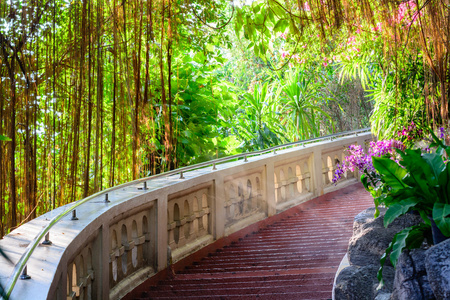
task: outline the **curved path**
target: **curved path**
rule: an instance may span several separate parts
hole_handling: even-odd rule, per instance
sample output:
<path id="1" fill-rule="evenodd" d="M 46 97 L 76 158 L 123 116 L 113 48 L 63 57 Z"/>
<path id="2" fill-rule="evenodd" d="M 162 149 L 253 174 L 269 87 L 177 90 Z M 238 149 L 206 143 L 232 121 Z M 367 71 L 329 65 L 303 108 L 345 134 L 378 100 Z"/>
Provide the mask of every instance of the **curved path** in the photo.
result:
<path id="1" fill-rule="evenodd" d="M 347 249 L 348 241 L 352 234 L 353 217 L 366 208 L 373 206 L 372 198 L 359 183 L 335 192 L 314 199 L 244 229 L 205 248 L 174 265 L 171 272 L 164 272 L 144 284 L 127 296 L 128 299 L 300 299 L 331 299 L 333 282 L 336 271 Z"/>

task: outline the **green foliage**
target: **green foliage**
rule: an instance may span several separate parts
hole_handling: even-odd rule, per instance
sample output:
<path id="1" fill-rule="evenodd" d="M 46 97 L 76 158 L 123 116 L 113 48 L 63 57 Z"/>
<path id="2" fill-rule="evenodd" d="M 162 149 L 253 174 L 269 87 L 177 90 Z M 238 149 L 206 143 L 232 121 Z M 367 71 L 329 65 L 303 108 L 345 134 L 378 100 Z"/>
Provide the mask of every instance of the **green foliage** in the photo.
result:
<path id="1" fill-rule="evenodd" d="M 0 141 L 9 141 L 12 140 L 7 137 L 2 135 L 1 135 L 0 136 Z"/>
<path id="2" fill-rule="evenodd" d="M 227 150 L 226 144 L 223 140 L 226 136 L 228 124 L 221 113 L 226 110 L 235 97 L 231 85 L 219 82 L 214 72 L 221 66 L 219 62 L 222 58 L 220 53 L 210 53 L 210 59 L 206 60 L 202 52 L 185 56 L 179 58 L 177 66 L 178 71 L 176 80 L 172 93 L 177 104 L 174 109 L 177 145 L 177 160 L 182 165 L 186 165 L 212 159 L 218 156 L 225 155 Z"/>
<path id="3" fill-rule="evenodd" d="M 395 203 L 389 207 L 384 216 L 384 226 L 386 227 L 391 223 L 398 217 L 406 213 L 407 212 L 418 203 L 416 198 L 408 198 L 407 199 L 400 201 L 397 203 Z"/>
<path id="4" fill-rule="evenodd" d="M 401 167 L 395 162 L 389 158 L 385 157 L 372 157 L 372 161 L 375 168 L 381 176 L 381 179 L 394 190 L 398 190 L 406 187 L 404 183 L 402 179 L 407 173 L 407 171 Z"/>
<path id="5" fill-rule="evenodd" d="M 380 261 L 380 268 L 377 274 L 377 277 L 381 284 L 383 284 L 383 280 L 382 273 L 385 262 L 389 255 L 390 260 L 394 267 L 396 266 L 398 259 L 400 255 L 404 249 L 410 249 L 419 248 L 422 244 L 425 238 L 429 235 L 430 229 L 430 225 L 423 223 L 406 228 L 395 235 L 392 241 L 381 258 Z"/>
<path id="6" fill-rule="evenodd" d="M 256 83 L 253 93 L 244 93 L 244 96 L 235 108 L 236 113 L 234 132 L 242 142 L 239 148 L 242 151 L 248 151 L 261 150 L 272 146 L 281 144 L 288 141 L 284 137 L 284 129 L 280 122 L 279 106 L 277 102 L 277 94 L 273 94 L 273 89 L 266 83 L 262 86 Z"/>
<path id="7" fill-rule="evenodd" d="M 435 143 L 438 147 L 435 152 L 422 154 L 420 149 L 407 149 L 403 151 L 396 149 L 400 157 L 398 164 L 389 157 L 372 157 L 373 165 L 376 171 L 380 174 L 381 184 L 378 188 L 383 190 L 383 195 L 377 198 L 377 205 L 384 204 L 388 208 L 384 217 L 384 226 L 386 227 L 398 217 L 412 210 L 417 211 L 423 219 L 424 223 L 407 228 L 396 235 L 381 260 L 381 266 L 378 276 L 381 280 L 382 269 L 387 255 L 390 254 L 390 259 L 395 267 L 398 258 L 404 248 L 410 249 L 420 247 L 423 241 L 429 234 L 431 223 L 430 218 L 432 218 L 441 232 L 446 236 L 450 238 L 450 200 L 448 188 L 450 181 L 448 162 L 445 156 L 445 151 L 449 149 L 432 133 Z"/>
<path id="8" fill-rule="evenodd" d="M 397 132 L 399 128 L 406 127 L 413 121 L 419 126 L 423 126 L 427 124 L 426 114 L 424 110 L 425 106 L 425 101 L 423 93 L 424 85 L 424 81 L 423 68 L 420 57 L 413 58 L 409 56 L 404 57 L 400 56 L 398 63 L 398 68 L 396 72 L 383 72 L 380 69 L 373 73 L 367 96 L 374 100 L 374 108 L 371 117 L 371 122 L 372 130 L 379 138 L 388 139 L 397 137 Z"/>
<path id="9" fill-rule="evenodd" d="M 444 236 L 450 237 L 450 204 L 446 203 L 439 203 L 439 202 L 434 204 L 432 213 L 432 217 L 435 222 L 437 226 Z"/>
<path id="10" fill-rule="evenodd" d="M 318 121 L 320 120 L 319 113 L 326 118 L 331 119 L 329 115 L 318 105 L 319 102 L 327 100 L 322 92 L 324 84 L 320 77 L 317 79 L 317 73 L 308 73 L 303 69 L 292 69 L 287 74 L 285 80 L 285 84 L 281 86 L 281 101 L 283 105 L 283 109 L 289 117 L 289 125 L 293 127 L 293 133 L 292 138 L 296 140 L 306 139 L 318 136 L 320 131 Z"/>
<path id="11" fill-rule="evenodd" d="M 371 76 L 377 71 L 372 67 L 376 66 L 374 58 L 374 50 L 371 51 L 364 52 L 351 58 L 350 57 L 342 59 L 341 61 L 337 63 L 339 69 L 339 73 L 342 83 L 347 79 L 352 79 L 357 78 L 360 80 L 364 90 L 372 80 Z"/>

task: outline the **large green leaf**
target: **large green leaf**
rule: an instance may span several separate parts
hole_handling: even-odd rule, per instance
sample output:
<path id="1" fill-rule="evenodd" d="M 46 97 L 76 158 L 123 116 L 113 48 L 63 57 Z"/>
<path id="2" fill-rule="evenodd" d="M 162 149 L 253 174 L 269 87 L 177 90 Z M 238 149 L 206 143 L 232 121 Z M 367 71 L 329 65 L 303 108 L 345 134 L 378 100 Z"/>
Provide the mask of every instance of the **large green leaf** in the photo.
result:
<path id="1" fill-rule="evenodd" d="M 438 178 L 439 196 L 438 202 L 445 203 L 449 203 L 450 205 L 450 191 L 449 187 L 450 181 L 450 169 L 448 164 L 446 164 L 444 169 L 440 174 Z"/>
<path id="2" fill-rule="evenodd" d="M 435 203 L 433 209 L 432 215 L 433 219 L 440 230 L 446 237 L 450 237 L 450 204 L 439 203 Z"/>
<path id="3" fill-rule="evenodd" d="M 397 189 L 401 189 L 406 187 L 402 179 L 407 173 L 407 171 L 392 160 L 388 158 L 382 157 L 376 157 L 372 157 L 373 164 L 375 168 L 380 174 L 385 183 L 389 185 L 392 189 L 396 190 Z"/>
<path id="4" fill-rule="evenodd" d="M 273 31 L 274 33 L 279 32 L 284 32 L 285 30 L 289 25 L 288 21 L 285 19 L 281 19 L 279 20 L 278 20 L 273 29 Z"/>
<path id="5" fill-rule="evenodd" d="M 10 141 L 11 139 L 5 136 L 1 135 L 0 136 L 0 141 Z"/>
<path id="6" fill-rule="evenodd" d="M 380 259 L 380 267 L 377 273 L 377 278 L 380 283 L 381 286 L 385 285 L 384 284 L 384 282 L 382 274 L 384 266 L 384 265 L 389 254 L 392 250 L 394 242 L 395 242 L 396 236 L 394 236 L 394 238 L 392 242 L 390 243 L 388 247 L 383 254 Z"/>
<path id="7" fill-rule="evenodd" d="M 435 187 L 438 183 L 438 178 L 445 166 L 441 156 L 434 153 L 422 155 L 420 149 L 413 150 L 411 149 L 406 149 L 405 152 L 397 151 L 402 157 L 400 164 L 406 168 L 408 172 L 408 176 L 403 181 L 415 189 L 416 194 L 422 196 L 423 201 L 433 204 L 437 196 Z"/>
<path id="8" fill-rule="evenodd" d="M 398 217 L 404 214 L 412 207 L 413 207 L 419 202 L 417 198 L 408 198 L 390 206 L 387 210 L 384 217 L 384 226 L 386 227 L 391 223 Z"/>
<path id="9" fill-rule="evenodd" d="M 287 14 L 281 5 L 276 1 L 272 1 L 274 0 L 270 1 L 269 2 L 270 7 L 277 16 L 281 18 L 287 16 Z"/>
<path id="10" fill-rule="evenodd" d="M 425 237 L 427 231 L 429 231 L 430 227 L 429 225 L 422 223 L 421 224 L 409 227 L 404 229 L 396 234 L 391 242 L 385 252 L 380 259 L 380 267 L 377 274 L 377 277 L 381 285 L 383 285 L 383 279 L 382 274 L 385 263 L 388 256 L 389 255 L 391 263 L 395 267 L 397 263 L 399 257 L 402 252 L 405 248 L 411 249 L 420 247 Z"/>
<path id="11" fill-rule="evenodd" d="M 423 241 L 426 236 L 426 232 L 430 230 L 430 226 L 424 223 L 419 224 L 404 229 L 395 235 L 392 241 L 386 251 L 385 255 L 383 255 L 380 261 L 382 267 L 383 267 L 387 254 L 391 253 L 390 254 L 390 260 L 394 267 L 396 266 L 399 257 L 402 252 L 405 248 L 412 249 L 420 247 Z"/>
<path id="12" fill-rule="evenodd" d="M 437 179 L 444 170 L 446 166 L 443 161 L 442 156 L 437 154 L 438 153 L 426 153 L 424 154 L 423 155 L 423 159 L 427 162 L 431 169 L 435 179 Z"/>
<path id="13" fill-rule="evenodd" d="M 394 238 L 392 247 L 392 251 L 390 254 L 390 260 L 393 266 L 395 267 L 397 263 L 399 257 L 401 253 L 406 246 L 406 244 L 407 238 L 409 234 L 413 229 L 413 227 L 408 227 L 396 234 L 395 238 Z"/>

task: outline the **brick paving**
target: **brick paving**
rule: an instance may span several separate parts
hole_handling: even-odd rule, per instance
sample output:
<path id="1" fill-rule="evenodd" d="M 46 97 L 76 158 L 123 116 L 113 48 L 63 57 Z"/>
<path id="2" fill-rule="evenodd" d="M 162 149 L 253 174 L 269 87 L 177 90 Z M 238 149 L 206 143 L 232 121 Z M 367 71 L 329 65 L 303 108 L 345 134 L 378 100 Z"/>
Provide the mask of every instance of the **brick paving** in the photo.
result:
<path id="1" fill-rule="evenodd" d="M 153 299 L 322 299 L 331 299 L 333 282 L 336 270 L 347 249 L 348 241 L 352 233 L 352 225 L 354 216 L 366 208 L 373 206 L 372 198 L 359 183 L 314 199 L 240 231 L 209 246 L 173 266 L 174 274 L 164 273 L 145 283 L 126 297 L 130 299 L 148 300 Z"/>

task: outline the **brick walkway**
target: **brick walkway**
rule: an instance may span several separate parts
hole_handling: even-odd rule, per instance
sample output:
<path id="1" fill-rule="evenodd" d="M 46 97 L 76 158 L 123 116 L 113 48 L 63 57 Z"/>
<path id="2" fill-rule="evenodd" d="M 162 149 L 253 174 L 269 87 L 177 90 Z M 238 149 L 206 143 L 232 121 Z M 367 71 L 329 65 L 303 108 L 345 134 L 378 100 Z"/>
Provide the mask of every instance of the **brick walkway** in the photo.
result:
<path id="1" fill-rule="evenodd" d="M 331 299 L 334 276 L 339 264 L 347 249 L 348 241 L 352 233 L 353 217 L 361 211 L 373 205 L 372 198 L 359 183 L 307 202 L 245 229 L 202 250 L 174 266 L 175 274 L 158 281 L 154 279 L 136 289 L 132 295 L 128 295 L 127 299 L 264 299 Z"/>

